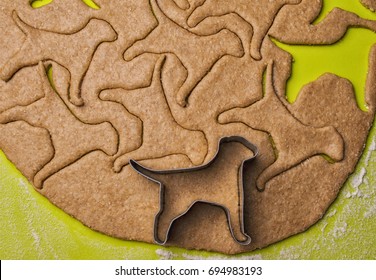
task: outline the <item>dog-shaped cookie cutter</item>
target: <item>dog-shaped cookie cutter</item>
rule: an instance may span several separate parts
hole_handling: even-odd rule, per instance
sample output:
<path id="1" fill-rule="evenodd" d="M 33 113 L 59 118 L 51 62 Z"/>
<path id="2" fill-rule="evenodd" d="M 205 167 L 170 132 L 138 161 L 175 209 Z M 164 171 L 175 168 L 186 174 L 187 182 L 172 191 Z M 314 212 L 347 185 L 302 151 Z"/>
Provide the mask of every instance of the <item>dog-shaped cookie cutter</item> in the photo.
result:
<path id="1" fill-rule="evenodd" d="M 158 213 L 155 215 L 154 226 L 154 241 L 160 245 L 165 245 L 167 242 L 169 237 L 169 233 L 174 221 L 183 216 L 198 202 L 204 203 L 222 208 L 225 212 L 231 235 L 238 244 L 243 245 L 248 245 L 251 241 L 251 237 L 244 231 L 244 186 L 245 182 L 243 174 L 245 164 L 250 163 L 258 154 L 258 148 L 243 137 L 237 136 L 231 136 L 229 137 L 224 137 L 219 140 L 216 154 L 213 157 L 208 163 L 202 165 L 189 168 L 185 168 L 168 170 L 154 170 L 141 165 L 136 161 L 131 159 L 129 162 L 134 170 L 144 177 L 160 185 L 159 198 L 160 204 Z M 236 195 L 239 201 L 231 202 L 231 208 L 238 207 L 239 215 L 235 215 L 236 218 L 231 220 L 231 209 L 222 203 L 220 203 L 206 199 L 196 199 L 192 201 L 190 205 L 178 214 L 166 220 L 170 221 L 167 228 L 163 233 L 164 239 L 159 239 L 158 232 L 160 224 L 160 217 L 164 214 L 166 186 L 162 181 L 157 179 L 159 177 L 165 177 L 162 175 L 178 176 L 175 174 L 180 174 L 191 173 L 192 177 L 194 174 L 209 168 L 217 162 L 223 143 L 238 142 L 253 153 L 252 157 L 247 158 L 241 162 L 238 170 L 237 179 L 238 192 Z M 236 237 L 234 229 L 236 227 L 237 234 L 242 236 L 245 240 L 240 240 Z M 206 176 L 203 176 L 199 173 L 200 179 L 204 181 Z M 233 220 L 239 220 L 234 222 Z"/>

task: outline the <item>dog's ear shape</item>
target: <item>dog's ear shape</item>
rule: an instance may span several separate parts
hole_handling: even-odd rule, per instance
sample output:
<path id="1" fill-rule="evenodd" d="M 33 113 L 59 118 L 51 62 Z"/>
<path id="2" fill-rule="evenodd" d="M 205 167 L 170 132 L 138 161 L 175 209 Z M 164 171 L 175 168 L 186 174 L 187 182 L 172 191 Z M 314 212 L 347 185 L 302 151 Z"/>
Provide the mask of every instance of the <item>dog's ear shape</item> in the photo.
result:
<path id="1" fill-rule="evenodd" d="M 145 167 L 136 161 L 132 159 L 130 159 L 129 162 L 130 166 L 141 175 L 148 179 L 153 181 L 157 183 L 161 183 L 156 179 L 155 178 L 156 172 L 149 168 Z"/>

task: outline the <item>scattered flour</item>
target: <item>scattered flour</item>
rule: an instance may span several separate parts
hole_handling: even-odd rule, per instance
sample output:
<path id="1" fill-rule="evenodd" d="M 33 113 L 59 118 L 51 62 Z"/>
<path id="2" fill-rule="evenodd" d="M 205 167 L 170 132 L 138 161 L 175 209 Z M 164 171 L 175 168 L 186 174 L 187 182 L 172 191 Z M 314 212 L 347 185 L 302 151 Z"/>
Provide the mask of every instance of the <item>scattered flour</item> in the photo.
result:
<path id="1" fill-rule="evenodd" d="M 36 247 L 39 247 L 40 245 L 40 238 L 36 231 L 33 229 L 31 233 L 34 239 L 34 243 Z"/>
<path id="2" fill-rule="evenodd" d="M 334 238 L 338 238 L 343 237 L 346 233 L 348 226 L 349 225 L 345 222 L 341 222 L 343 223 L 337 224 L 336 225 L 332 231 L 333 232 L 331 232 L 334 237 Z"/>
<path id="3" fill-rule="evenodd" d="M 328 219 L 336 215 L 337 211 L 338 210 L 334 209 L 329 212 L 329 213 L 325 215 L 324 219 L 322 220 L 320 229 L 322 233 L 324 233 L 329 223 L 328 224 Z M 303 243 L 305 243 L 304 241 Z"/>
<path id="4" fill-rule="evenodd" d="M 352 192 L 348 192 L 345 197 L 347 198 L 362 197 L 363 197 L 363 193 L 361 192 L 360 187 L 364 182 L 365 177 L 367 173 L 366 169 L 364 167 L 362 168 L 361 168 L 360 172 L 353 175 L 351 183 L 352 188 L 353 186 L 353 190 Z"/>
<path id="5" fill-rule="evenodd" d="M 18 186 L 20 187 L 22 195 L 24 199 L 22 203 L 19 204 L 21 208 L 23 213 L 25 213 L 26 223 L 30 236 L 33 240 L 33 245 L 40 259 L 44 259 L 46 254 L 53 256 L 55 259 L 59 259 L 59 257 L 55 250 L 56 245 L 49 242 L 43 226 L 38 223 L 38 216 L 40 213 L 40 206 L 34 194 L 32 194 L 32 188 L 25 179 L 21 178 L 18 181 Z M 45 213 L 46 218 L 50 213 Z M 42 247 L 41 244 L 42 240 L 44 241 Z M 23 250 L 26 248 L 22 248 Z"/>
<path id="6" fill-rule="evenodd" d="M 338 210 L 334 209 L 326 215 L 328 217 L 326 218 L 332 217 L 338 212 L 336 211 Z"/>
<path id="7" fill-rule="evenodd" d="M 323 234 L 328 225 L 328 222 L 327 221 L 323 221 L 322 224 L 321 228 L 320 229 Z"/>
<path id="8" fill-rule="evenodd" d="M 162 249 L 158 249 L 157 248 L 156 253 L 160 258 L 162 260 L 170 260 L 174 258 L 175 257 L 177 257 L 177 255 L 173 253 L 170 251 L 169 251 Z"/>
<path id="9" fill-rule="evenodd" d="M 366 218 L 370 218 L 376 216 L 376 199 L 373 204 L 364 214 L 365 219 Z"/>
<path id="10" fill-rule="evenodd" d="M 280 253 L 280 259 L 287 260 L 298 260 L 303 258 L 305 258 L 301 256 L 300 252 L 302 252 L 303 251 L 296 248 L 294 246 L 289 248 L 281 250 Z"/>
<path id="11" fill-rule="evenodd" d="M 367 166 L 369 162 L 371 157 L 372 153 L 376 151 L 376 138 L 373 138 L 371 143 L 368 149 L 368 151 L 365 158 L 365 163 Z"/>

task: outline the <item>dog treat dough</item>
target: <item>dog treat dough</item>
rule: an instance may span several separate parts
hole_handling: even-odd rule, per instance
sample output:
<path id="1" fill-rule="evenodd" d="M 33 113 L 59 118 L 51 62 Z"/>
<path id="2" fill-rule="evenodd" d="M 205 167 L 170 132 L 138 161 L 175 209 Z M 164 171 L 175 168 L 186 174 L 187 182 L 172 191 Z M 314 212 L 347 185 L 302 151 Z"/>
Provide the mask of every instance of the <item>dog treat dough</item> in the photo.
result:
<path id="1" fill-rule="evenodd" d="M 128 164 L 131 159 L 152 170 L 186 169 L 207 164 L 217 155 L 219 139 L 232 136 L 242 137 L 258 147 L 259 154 L 244 170 L 244 203 L 240 203 L 241 192 L 234 192 L 239 180 L 240 160 L 253 155 L 237 145 L 220 152 L 214 175 L 213 169 L 203 169 L 191 176 L 168 176 L 170 192 L 166 194 L 159 236 L 165 236 L 169 221 L 194 201 L 201 200 L 229 206 L 230 221 L 222 208 L 200 202 L 193 205 L 188 212 L 173 223 L 167 245 L 235 254 L 261 248 L 306 230 L 323 216 L 359 160 L 375 115 L 376 103 L 376 46 L 370 49 L 365 96 L 367 111 L 359 110 L 351 82 L 332 73 L 326 73 L 302 88 L 296 101 L 290 104 L 286 98 L 286 83 L 291 74 L 293 57 L 273 43 L 318 45 L 334 44 L 344 36 L 350 27 L 366 28 L 376 32 L 376 23 L 339 8 L 334 9 L 317 24 L 312 23 L 322 9 L 322 0 L 111 0 L 96 0 L 99 9 L 93 9 L 80 0 L 69 1 L 59 0 L 37 9 L 32 8 L 29 0 L 0 1 L 0 148 L 41 194 L 54 204 L 92 229 L 117 238 L 154 243 L 154 219 L 160 209 L 160 184 L 140 175 Z M 240 223 L 251 238 L 250 245 L 241 245 L 231 236 L 229 222 L 234 223 L 234 234 L 241 241 Z M 362 0 L 363 5 L 373 9 L 376 1 Z"/>
<path id="2" fill-rule="evenodd" d="M 361 3 L 366 7 L 372 11 L 375 12 L 376 10 L 376 1 L 374 0 L 361 0 Z"/>

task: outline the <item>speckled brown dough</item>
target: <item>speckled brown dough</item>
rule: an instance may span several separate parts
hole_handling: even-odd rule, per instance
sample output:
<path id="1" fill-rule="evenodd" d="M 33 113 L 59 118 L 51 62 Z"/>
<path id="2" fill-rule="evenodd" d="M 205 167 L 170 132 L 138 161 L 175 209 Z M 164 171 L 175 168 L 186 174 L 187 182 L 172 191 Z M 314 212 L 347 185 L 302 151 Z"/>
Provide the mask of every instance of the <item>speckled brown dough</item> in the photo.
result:
<path id="1" fill-rule="evenodd" d="M 360 1 L 363 5 L 369 9 L 374 12 L 376 11 L 376 1 L 374 0 L 360 0 Z"/>
<path id="2" fill-rule="evenodd" d="M 286 81 L 291 74 L 292 56 L 275 46 L 269 36 L 288 44 L 334 44 L 345 35 L 348 28 L 354 26 L 376 30 L 376 22 L 363 19 L 347 11 L 335 9 L 318 24 L 312 24 L 322 8 L 322 0 L 237 1 L 191 0 L 96 0 L 100 10 L 91 9 L 80 0 L 69 1 L 57 0 L 39 9 L 30 8 L 29 0 L 0 1 L 0 148 L 43 196 L 90 228 L 118 238 L 154 243 L 154 219 L 159 210 L 159 186 L 136 172 L 128 163 L 132 158 L 148 168 L 166 170 L 192 167 L 208 163 L 216 155 L 219 139 L 228 136 L 241 136 L 257 146 L 260 154 L 245 170 L 244 201 L 244 216 L 242 222 L 252 242 L 244 247 L 236 242 L 230 232 L 226 213 L 219 207 L 202 203 L 195 204 L 185 215 L 174 222 L 166 245 L 236 254 L 264 247 L 306 230 L 321 218 L 358 162 L 374 118 L 376 106 L 376 46 L 371 48 L 365 93 L 368 112 L 358 109 L 351 82 L 328 72 L 303 87 L 296 102 L 290 105 L 285 98 Z M 172 181 L 179 206 L 169 203 L 164 214 L 171 217 L 193 199 L 218 200 L 232 207 L 237 215 L 234 176 L 219 176 L 227 173 L 235 174 L 238 167 L 224 167 L 233 154 L 224 154 L 222 166 L 227 169 L 217 176 L 201 170 L 204 186 L 195 181 L 194 188 Z M 362 0 L 365 6 L 372 8 L 374 2 Z M 221 194 L 211 192 L 217 185 L 221 187 Z M 244 153 L 237 148 L 232 153 Z"/>

